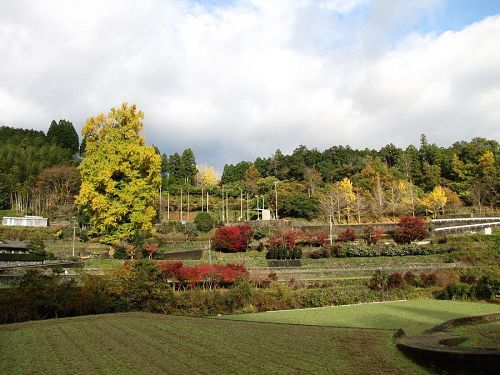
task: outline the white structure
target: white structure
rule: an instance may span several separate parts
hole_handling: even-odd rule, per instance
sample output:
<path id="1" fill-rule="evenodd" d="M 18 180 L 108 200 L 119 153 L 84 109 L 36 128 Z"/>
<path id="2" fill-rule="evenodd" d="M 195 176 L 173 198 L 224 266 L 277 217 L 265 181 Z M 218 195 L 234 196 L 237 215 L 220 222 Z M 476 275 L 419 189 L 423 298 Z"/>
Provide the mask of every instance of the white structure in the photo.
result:
<path id="1" fill-rule="evenodd" d="M 48 219 L 38 216 L 26 216 L 24 217 L 3 217 L 2 221 L 2 225 L 15 226 L 20 226 L 41 227 L 48 227 Z"/>
<path id="2" fill-rule="evenodd" d="M 268 209 L 261 209 L 261 220 L 266 221 L 272 220 L 271 219 L 271 211 Z"/>

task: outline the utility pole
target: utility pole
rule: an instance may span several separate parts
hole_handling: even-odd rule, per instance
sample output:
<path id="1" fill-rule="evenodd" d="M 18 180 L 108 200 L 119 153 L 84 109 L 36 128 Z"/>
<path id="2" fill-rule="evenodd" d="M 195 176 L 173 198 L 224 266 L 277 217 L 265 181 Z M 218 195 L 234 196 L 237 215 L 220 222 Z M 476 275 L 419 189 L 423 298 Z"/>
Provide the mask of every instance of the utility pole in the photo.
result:
<path id="1" fill-rule="evenodd" d="M 249 220 L 249 195 L 247 191 L 246 196 L 246 218 L 248 222 Z"/>
<path id="2" fill-rule="evenodd" d="M 212 263 L 211 256 L 211 241 L 209 238 L 208 247 L 208 251 L 209 261 L 209 265 L 213 264 Z"/>
<path id="3" fill-rule="evenodd" d="M 229 224 L 229 214 L 228 197 L 228 192 L 226 189 L 226 224 Z"/>
<path id="4" fill-rule="evenodd" d="M 209 210 L 209 193 L 207 190 L 206 197 L 206 211 L 208 214 Z"/>
<path id="5" fill-rule="evenodd" d="M 160 193 L 159 198 L 159 220 L 161 224 L 162 218 L 162 184 L 160 184 L 159 193 Z"/>
<path id="6" fill-rule="evenodd" d="M 72 248 L 72 256 L 75 257 L 75 250 L 76 232 L 76 220 L 74 216 L 73 219 L 73 231 Z"/>
<path id="7" fill-rule="evenodd" d="M 240 190 L 240 220 L 243 220 L 243 193 L 241 187 Z"/>
<path id="8" fill-rule="evenodd" d="M 275 219 L 278 220 L 278 202 L 277 187 L 278 181 L 276 181 L 274 182 L 275 190 Z"/>
<path id="9" fill-rule="evenodd" d="M 222 222 L 226 221 L 225 220 L 225 206 L 224 193 L 224 189 L 223 187 L 221 193 L 222 203 L 221 212 L 222 218 Z"/>
<path id="10" fill-rule="evenodd" d="M 333 232 L 332 234 L 333 230 L 332 216 L 330 213 L 329 218 L 329 235 L 330 245 L 334 244 L 333 243 Z"/>
<path id="11" fill-rule="evenodd" d="M 183 190 L 181 187 L 180 207 L 180 220 L 182 223 L 183 215 Z"/>
<path id="12" fill-rule="evenodd" d="M 189 191 L 188 189 L 187 196 L 187 219 L 189 222 L 190 208 L 190 196 Z"/>
<path id="13" fill-rule="evenodd" d="M 167 220 L 170 220 L 170 198 L 169 191 L 167 191 Z"/>

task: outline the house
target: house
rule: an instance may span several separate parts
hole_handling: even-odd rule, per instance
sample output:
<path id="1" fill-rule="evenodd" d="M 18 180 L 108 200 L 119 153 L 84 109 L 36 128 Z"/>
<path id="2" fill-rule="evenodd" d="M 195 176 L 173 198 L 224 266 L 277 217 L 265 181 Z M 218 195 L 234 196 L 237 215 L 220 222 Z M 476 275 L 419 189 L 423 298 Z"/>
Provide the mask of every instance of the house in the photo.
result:
<path id="1" fill-rule="evenodd" d="M 4 240 L 0 240 L 0 253 L 7 254 L 24 254 L 28 252 L 29 251 L 27 248 L 25 243 L 21 242 L 10 241 Z"/>
<path id="2" fill-rule="evenodd" d="M 44 227 L 48 226 L 48 219 L 40 216 L 25 216 L 23 217 L 3 217 L 2 221 L 2 225 L 15 226 L 21 226 L 40 227 Z"/>

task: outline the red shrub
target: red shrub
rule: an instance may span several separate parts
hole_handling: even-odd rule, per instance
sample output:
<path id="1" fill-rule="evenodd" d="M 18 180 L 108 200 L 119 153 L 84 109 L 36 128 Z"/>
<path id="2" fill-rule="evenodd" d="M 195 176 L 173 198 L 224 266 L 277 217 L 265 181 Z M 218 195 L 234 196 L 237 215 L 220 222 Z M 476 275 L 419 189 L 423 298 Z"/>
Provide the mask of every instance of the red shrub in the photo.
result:
<path id="1" fill-rule="evenodd" d="M 303 238 L 304 234 L 301 230 L 290 230 L 285 232 L 281 231 L 277 231 L 273 233 L 269 240 L 270 247 L 284 247 L 290 249 L 294 249 L 299 239 Z"/>
<path id="2" fill-rule="evenodd" d="M 390 273 L 388 280 L 388 288 L 390 289 L 399 288 L 403 288 L 404 283 L 403 280 L 403 275 L 402 277 L 401 273 L 395 272 L 391 274 Z"/>
<path id="3" fill-rule="evenodd" d="M 162 269 L 162 271 L 165 277 L 170 279 L 177 278 L 177 270 L 183 267 L 183 263 L 179 261 L 175 261 L 177 262 L 161 262 L 160 265 Z"/>
<path id="4" fill-rule="evenodd" d="M 448 285 L 456 283 L 459 279 L 459 277 L 455 271 L 451 270 L 441 270 L 437 272 L 436 273 L 436 282 L 438 286 L 443 287 L 447 287 Z"/>
<path id="5" fill-rule="evenodd" d="M 276 272 L 273 271 L 268 274 L 268 278 L 273 281 L 277 281 L 278 279 L 278 274 L 277 276 Z"/>
<path id="6" fill-rule="evenodd" d="M 217 270 L 218 275 L 220 275 L 223 283 L 226 285 L 230 285 L 234 283 L 238 278 L 248 279 L 249 274 L 244 265 L 238 264 L 227 264 L 225 265 L 217 265 L 218 269 Z"/>
<path id="7" fill-rule="evenodd" d="M 461 275 L 460 277 L 460 281 L 461 283 L 465 283 L 471 285 L 476 283 L 476 277 L 472 275 Z"/>
<path id="8" fill-rule="evenodd" d="M 328 232 L 327 232 L 323 230 L 315 230 L 313 231 L 306 231 L 302 232 L 302 235 L 300 239 L 300 242 L 305 245 L 310 246 L 318 247 L 323 246 L 326 242 L 328 238 Z"/>
<path id="9" fill-rule="evenodd" d="M 437 278 L 436 273 L 431 273 L 429 274 L 425 273 L 421 273 L 420 275 L 420 279 L 424 287 L 425 286 L 431 286 L 436 284 Z"/>
<path id="10" fill-rule="evenodd" d="M 228 264 L 224 265 L 216 264 L 214 265 L 204 264 L 189 266 L 183 266 L 181 262 L 162 262 L 161 266 L 163 271 L 164 275 L 174 283 L 178 282 L 180 287 L 194 288 L 200 286 L 212 288 L 220 285 L 225 286 L 231 286 L 238 278 L 248 279 L 249 274 L 244 265 L 236 264 Z"/>
<path id="11" fill-rule="evenodd" d="M 373 226 L 369 226 L 364 229 L 364 231 L 363 238 L 368 245 L 375 244 L 379 241 L 382 236 L 383 232 L 380 228 L 374 228 Z"/>
<path id="12" fill-rule="evenodd" d="M 406 216 L 400 218 L 396 229 L 394 233 L 394 239 L 396 243 L 404 244 L 405 243 L 411 243 L 412 241 L 424 239 L 427 234 L 427 230 L 425 222 L 423 218 L 419 217 Z"/>
<path id="13" fill-rule="evenodd" d="M 250 240 L 252 233 L 251 227 L 246 225 L 239 226 L 231 226 L 221 227 L 217 229 L 212 239 L 212 243 L 215 250 L 225 252 L 234 252 L 245 251 L 248 245 L 248 241 Z"/>
<path id="14" fill-rule="evenodd" d="M 177 279 L 183 284 L 187 284 L 190 288 L 194 288 L 198 283 L 202 281 L 203 277 L 198 266 L 187 266 L 181 268 L 177 270 L 176 275 L 177 273 Z"/>
<path id="15" fill-rule="evenodd" d="M 157 252 L 159 247 L 158 243 L 152 242 L 154 243 L 144 243 L 143 247 L 146 252 L 148 253 L 149 257 L 149 259 L 152 259 L 153 255 Z"/>
<path id="16" fill-rule="evenodd" d="M 355 231 L 349 228 L 339 233 L 337 237 L 336 241 L 341 242 L 355 241 L 356 237 L 356 235 Z"/>
<path id="17" fill-rule="evenodd" d="M 407 284 L 411 285 L 415 285 L 416 278 L 414 273 L 411 271 L 407 271 L 404 275 L 404 280 Z"/>

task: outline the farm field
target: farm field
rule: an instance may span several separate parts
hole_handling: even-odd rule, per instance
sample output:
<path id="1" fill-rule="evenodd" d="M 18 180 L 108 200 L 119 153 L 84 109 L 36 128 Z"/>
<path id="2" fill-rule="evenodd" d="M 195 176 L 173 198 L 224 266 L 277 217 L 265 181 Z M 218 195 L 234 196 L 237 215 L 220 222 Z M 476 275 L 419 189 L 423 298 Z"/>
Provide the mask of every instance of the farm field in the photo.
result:
<path id="1" fill-rule="evenodd" d="M 143 313 L 123 313 L 22 323 L 0 326 L 0 373 L 75 374 L 103 373 L 108 374 L 246 374 L 250 373 L 281 374 L 299 373 L 322 374 L 427 374 L 427 372 L 404 357 L 389 341 L 392 331 L 352 329 L 316 326 L 278 324 L 205 318 L 192 318 Z"/>
<path id="2" fill-rule="evenodd" d="M 420 300 L 397 301 L 391 302 L 364 304 L 348 306 L 337 306 L 300 310 L 279 311 L 237 315 L 223 316 L 222 319 L 235 319 L 239 320 L 294 324 L 373 329 L 385 329 L 393 332 L 400 328 L 404 329 L 407 335 L 419 334 L 432 327 L 447 320 L 468 316 L 500 313 L 500 305 L 485 303 L 420 299 Z"/>

